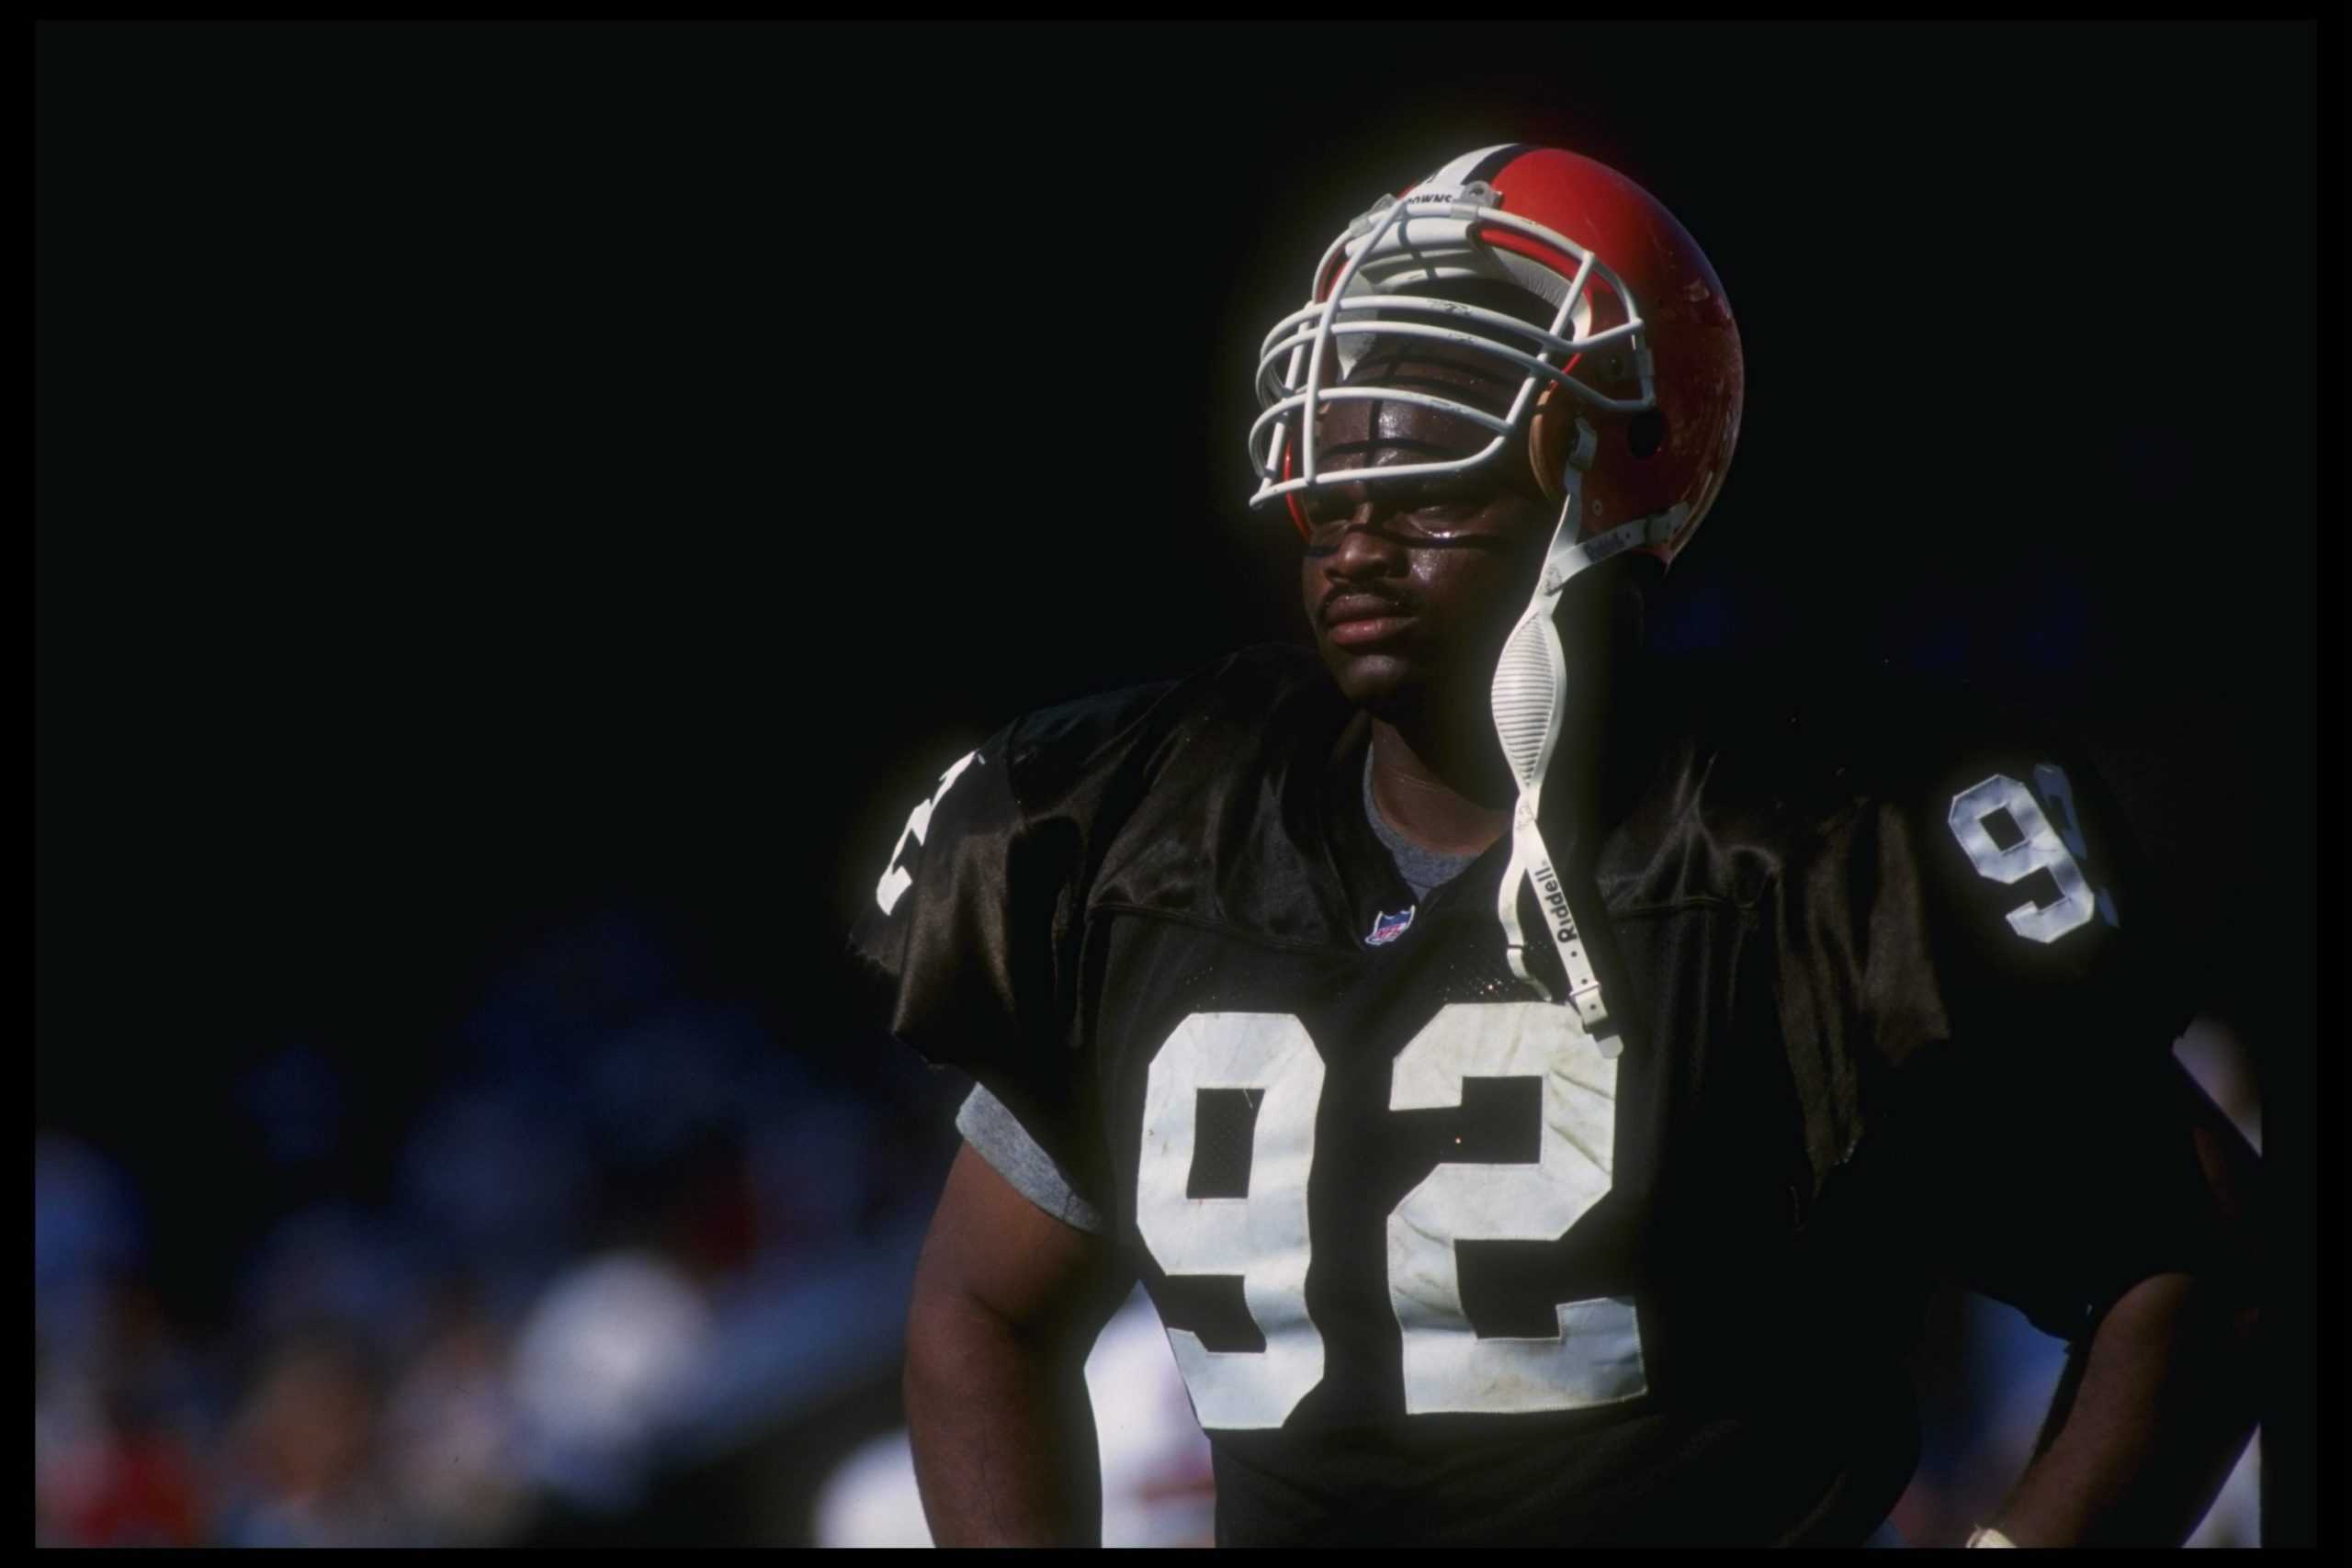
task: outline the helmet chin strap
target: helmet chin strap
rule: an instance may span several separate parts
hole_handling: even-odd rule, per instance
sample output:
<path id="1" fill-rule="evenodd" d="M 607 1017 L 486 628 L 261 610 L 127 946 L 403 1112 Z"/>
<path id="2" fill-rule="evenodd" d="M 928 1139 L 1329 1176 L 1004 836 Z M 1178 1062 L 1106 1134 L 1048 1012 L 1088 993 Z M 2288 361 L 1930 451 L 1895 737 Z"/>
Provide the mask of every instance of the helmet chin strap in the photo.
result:
<path id="1" fill-rule="evenodd" d="M 1566 896 L 1537 825 L 1543 785 L 1557 742 L 1566 707 L 1567 671 L 1554 612 L 1565 585 L 1580 572 L 1630 547 L 1661 541 L 1671 535 L 1676 511 L 1632 523 L 1593 539 L 1577 541 L 1585 473 L 1596 444 L 1590 428 L 1579 420 L 1576 446 L 1563 475 L 1564 498 L 1535 591 L 1507 641 L 1496 671 L 1489 698 L 1495 728 L 1520 789 L 1511 821 L 1511 852 L 1498 892 L 1498 908 L 1511 971 L 1546 1001 L 1563 1000 L 1574 1009 L 1604 1056 L 1615 1057 L 1622 1043 L 1617 1032 L 1602 1033 L 1609 1014 Z M 1528 967 L 1519 899 L 1521 878 L 1531 881 L 1566 975 L 1567 996 L 1558 998 Z"/>

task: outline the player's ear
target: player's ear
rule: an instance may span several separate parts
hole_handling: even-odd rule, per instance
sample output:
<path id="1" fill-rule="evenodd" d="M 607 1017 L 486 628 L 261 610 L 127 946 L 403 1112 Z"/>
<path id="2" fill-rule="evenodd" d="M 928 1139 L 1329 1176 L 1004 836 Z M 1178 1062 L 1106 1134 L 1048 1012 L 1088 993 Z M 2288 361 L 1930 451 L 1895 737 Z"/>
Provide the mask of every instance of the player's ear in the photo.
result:
<path id="1" fill-rule="evenodd" d="M 1624 443 L 1635 457 L 1647 457 L 1662 445 L 1663 415 L 1655 408 L 1631 417 L 1600 412 L 1558 382 L 1545 378 L 1531 415 L 1528 452 L 1534 479 L 1547 500 L 1556 503 L 1564 495 L 1561 478 L 1579 438 Z M 1567 372 L 1581 384 L 1612 400 L 1631 400 L 1641 391 L 1633 341 L 1618 340 L 1574 355 L 1567 363 Z M 1589 289 L 1573 333 L 1592 336 L 1625 322 L 1628 312 L 1615 291 L 1596 278 Z"/>
<path id="2" fill-rule="evenodd" d="M 1562 479 L 1576 436 L 1577 399 L 1558 383 L 1547 381 L 1539 392 L 1531 417 L 1527 446 L 1533 478 L 1544 501 L 1556 504 L 1564 496 Z"/>

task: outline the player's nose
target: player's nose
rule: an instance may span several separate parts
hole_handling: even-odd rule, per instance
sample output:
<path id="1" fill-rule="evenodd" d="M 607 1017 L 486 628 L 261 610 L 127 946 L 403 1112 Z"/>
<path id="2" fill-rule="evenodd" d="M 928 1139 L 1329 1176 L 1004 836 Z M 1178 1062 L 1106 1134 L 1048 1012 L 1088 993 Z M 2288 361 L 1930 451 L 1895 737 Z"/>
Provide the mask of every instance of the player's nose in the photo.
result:
<path id="1" fill-rule="evenodd" d="M 1326 560 L 1326 574 L 1336 579 L 1361 578 L 1400 574 L 1405 569 L 1408 553 L 1389 529 L 1380 526 L 1384 513 L 1370 498 L 1359 499 Z"/>

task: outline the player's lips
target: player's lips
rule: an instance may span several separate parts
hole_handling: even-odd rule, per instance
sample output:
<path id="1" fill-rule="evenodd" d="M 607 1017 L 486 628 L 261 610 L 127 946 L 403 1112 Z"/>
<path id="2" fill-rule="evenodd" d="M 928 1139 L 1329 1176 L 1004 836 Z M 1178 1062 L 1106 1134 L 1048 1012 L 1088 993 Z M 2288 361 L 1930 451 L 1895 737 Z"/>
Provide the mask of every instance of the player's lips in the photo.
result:
<path id="1" fill-rule="evenodd" d="M 1386 598 L 1374 594 L 1342 594 L 1328 602 L 1320 614 L 1331 642 L 1346 647 L 1384 641 L 1407 630 L 1415 617 Z"/>

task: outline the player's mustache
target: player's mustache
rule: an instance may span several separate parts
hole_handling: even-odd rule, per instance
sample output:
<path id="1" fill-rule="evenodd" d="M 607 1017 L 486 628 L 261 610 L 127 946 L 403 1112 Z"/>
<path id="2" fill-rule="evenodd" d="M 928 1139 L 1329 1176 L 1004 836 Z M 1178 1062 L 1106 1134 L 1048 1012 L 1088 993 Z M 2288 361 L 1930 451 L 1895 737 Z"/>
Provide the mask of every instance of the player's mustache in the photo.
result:
<path id="1" fill-rule="evenodd" d="M 1385 588 L 1364 583 L 1341 581 L 1330 583 L 1316 607 L 1318 621 L 1326 618 L 1334 602 L 1343 597 L 1374 599 L 1382 602 L 1400 615 L 1416 614 L 1419 608 L 1406 597 Z"/>

